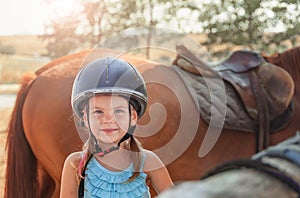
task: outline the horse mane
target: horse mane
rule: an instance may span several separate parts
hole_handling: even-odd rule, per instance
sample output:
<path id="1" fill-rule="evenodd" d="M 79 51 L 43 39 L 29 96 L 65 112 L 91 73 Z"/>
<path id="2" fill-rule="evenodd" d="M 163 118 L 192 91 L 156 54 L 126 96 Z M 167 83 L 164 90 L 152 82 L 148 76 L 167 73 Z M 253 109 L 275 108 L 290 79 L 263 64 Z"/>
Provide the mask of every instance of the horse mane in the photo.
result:
<path id="1" fill-rule="evenodd" d="M 300 80 L 300 46 L 298 46 L 289 49 L 281 53 L 277 53 L 273 54 L 270 56 L 263 56 L 267 61 L 271 63 L 279 66 L 285 69 L 291 75 L 294 80 L 295 81 Z"/>

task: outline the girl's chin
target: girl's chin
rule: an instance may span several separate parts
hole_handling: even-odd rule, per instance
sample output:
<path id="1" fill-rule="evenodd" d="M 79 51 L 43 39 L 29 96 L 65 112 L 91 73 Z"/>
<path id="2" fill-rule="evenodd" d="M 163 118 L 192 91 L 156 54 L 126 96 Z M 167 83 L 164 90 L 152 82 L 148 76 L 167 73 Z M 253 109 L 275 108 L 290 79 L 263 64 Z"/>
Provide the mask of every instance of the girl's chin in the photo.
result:
<path id="1" fill-rule="evenodd" d="M 97 138 L 99 142 L 99 143 L 108 144 L 116 144 L 120 141 L 123 136 L 119 134 L 109 134 L 105 135 L 101 134 L 103 135 L 99 135 Z"/>
<path id="2" fill-rule="evenodd" d="M 99 139 L 101 138 L 98 139 L 100 146 L 101 144 L 105 146 L 109 146 L 112 145 L 110 146 L 117 144 L 119 141 L 119 139 L 110 139 L 104 138 L 106 139 L 103 138 Z"/>

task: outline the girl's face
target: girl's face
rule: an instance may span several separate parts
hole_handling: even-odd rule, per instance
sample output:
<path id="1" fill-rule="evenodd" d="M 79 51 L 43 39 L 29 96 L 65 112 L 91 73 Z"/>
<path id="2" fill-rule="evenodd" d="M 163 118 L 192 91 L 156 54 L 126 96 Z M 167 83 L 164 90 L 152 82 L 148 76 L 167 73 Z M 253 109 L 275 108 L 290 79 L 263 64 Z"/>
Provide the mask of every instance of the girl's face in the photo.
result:
<path id="1" fill-rule="evenodd" d="M 109 143 L 117 143 L 126 133 L 130 125 L 135 125 L 137 121 L 137 112 L 131 107 L 131 118 L 129 115 L 129 108 L 128 101 L 124 97 L 113 95 L 96 95 L 89 100 L 89 117 L 90 129 L 95 136 L 100 142 Z M 87 115 L 85 111 L 85 125 L 88 126 Z"/>

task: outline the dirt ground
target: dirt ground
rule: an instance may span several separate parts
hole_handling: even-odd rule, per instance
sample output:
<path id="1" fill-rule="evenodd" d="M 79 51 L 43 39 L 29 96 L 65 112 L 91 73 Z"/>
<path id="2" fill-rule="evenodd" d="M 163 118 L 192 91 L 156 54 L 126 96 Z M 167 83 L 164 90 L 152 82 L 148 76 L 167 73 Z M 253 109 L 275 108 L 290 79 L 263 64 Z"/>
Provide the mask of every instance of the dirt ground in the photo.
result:
<path id="1" fill-rule="evenodd" d="M 4 188 L 5 178 L 6 160 L 5 146 L 7 133 L 6 132 L 7 125 L 12 108 L 0 108 L 0 197 L 3 197 Z"/>
<path id="2" fill-rule="evenodd" d="M 0 145 L 1 143 L 0 152 L 0 197 L 3 197 L 4 183 L 5 181 L 4 176 L 5 178 L 6 157 L 4 149 L 6 136 L 6 133 L 1 133 L 0 136 Z"/>

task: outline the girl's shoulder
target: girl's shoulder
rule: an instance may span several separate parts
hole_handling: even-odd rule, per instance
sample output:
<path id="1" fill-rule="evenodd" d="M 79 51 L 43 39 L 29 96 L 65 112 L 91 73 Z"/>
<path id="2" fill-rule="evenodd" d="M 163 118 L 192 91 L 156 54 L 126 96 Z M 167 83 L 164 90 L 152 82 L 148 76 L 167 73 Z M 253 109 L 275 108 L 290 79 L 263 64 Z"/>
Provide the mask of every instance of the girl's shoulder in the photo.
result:
<path id="1" fill-rule="evenodd" d="M 164 167 L 164 165 L 160 158 L 152 151 L 146 149 L 142 149 L 142 153 L 145 157 L 144 165 L 143 170 L 147 172 L 158 169 Z"/>
<path id="2" fill-rule="evenodd" d="M 154 152 L 143 148 L 142 151 L 143 157 L 144 155 L 146 159 L 158 158 L 158 157 Z"/>
<path id="3" fill-rule="evenodd" d="M 81 151 L 77 151 L 79 152 L 74 152 L 70 154 L 68 154 L 70 155 L 66 158 L 65 163 L 73 164 L 75 164 L 79 163 L 83 156 L 83 152 Z"/>

